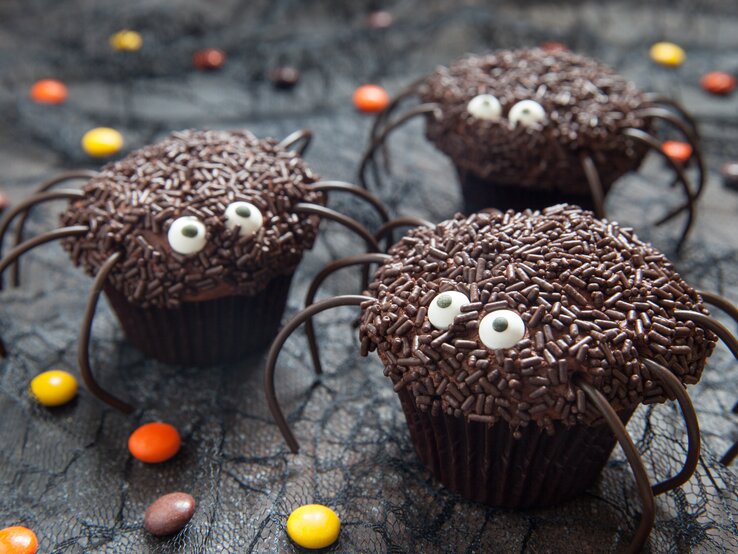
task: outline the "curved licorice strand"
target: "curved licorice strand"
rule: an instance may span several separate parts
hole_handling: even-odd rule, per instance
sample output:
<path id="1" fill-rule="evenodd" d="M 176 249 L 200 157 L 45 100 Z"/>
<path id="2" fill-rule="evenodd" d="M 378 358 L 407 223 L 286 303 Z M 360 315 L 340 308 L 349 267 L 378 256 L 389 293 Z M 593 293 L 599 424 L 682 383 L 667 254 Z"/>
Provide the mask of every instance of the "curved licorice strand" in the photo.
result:
<path id="1" fill-rule="evenodd" d="M 28 240 L 14 248 L 3 257 L 0 261 L 0 279 L 2 278 L 2 274 L 9 265 L 23 254 L 36 247 L 53 241 L 73 236 L 77 236 L 85 234 L 89 231 L 89 227 L 85 226 L 70 226 L 53 230 Z"/>
<path id="2" fill-rule="evenodd" d="M 692 157 L 697 165 L 698 177 L 696 190 L 693 194 L 695 201 L 700 197 L 704 189 L 706 178 L 705 164 L 702 155 L 698 137 L 693 132 L 683 121 L 667 110 L 655 107 L 642 110 L 636 113 L 637 116 L 662 120 L 676 127 L 683 135 L 692 150 Z"/>
<path id="3" fill-rule="evenodd" d="M 682 186 L 682 188 L 687 198 L 687 203 L 680 207 L 679 211 L 687 210 L 687 220 L 677 244 L 677 252 L 680 252 L 686 240 L 693 225 L 695 216 L 694 202 L 694 198 L 689 185 L 689 181 L 682 167 L 663 151 L 661 144 L 655 137 L 639 129 L 631 128 L 627 128 L 622 132 L 627 136 L 645 145 L 649 148 L 657 153 L 670 165 L 677 175 L 677 180 Z M 657 225 L 663 224 L 671 216 L 667 214 L 668 215 L 654 223 Z"/>
<path id="4" fill-rule="evenodd" d="M 340 269 L 357 265 L 368 265 L 372 263 L 376 263 L 381 264 L 391 259 L 390 255 L 378 253 L 372 253 L 348 257 L 337 260 L 326 265 L 315 277 L 309 286 L 305 301 L 305 308 L 314 304 L 317 293 L 321 285 L 325 280 L 329 276 Z M 322 374 L 322 367 L 312 318 L 309 318 L 305 325 L 306 334 L 314 369 L 316 374 Z"/>
<path id="5" fill-rule="evenodd" d="M 374 236 L 378 243 L 384 238 L 386 237 L 387 239 L 385 251 L 388 251 L 390 247 L 394 244 L 393 235 L 393 231 L 398 228 L 405 227 L 419 227 L 423 226 L 431 228 L 436 226 L 431 222 L 422 218 L 414 216 L 403 216 L 389 221 L 384 224 L 375 232 Z"/>
<path id="6" fill-rule="evenodd" d="M 352 218 L 329 208 L 315 204 L 305 203 L 298 203 L 294 208 L 295 212 L 315 215 L 332 220 L 342 225 L 355 233 L 365 241 L 369 252 L 379 252 L 381 249 L 371 233 L 361 224 Z M 369 278 L 368 267 L 362 271 L 362 291 L 368 287 Z"/>
<path id="7" fill-rule="evenodd" d="M 61 183 L 68 181 L 84 179 L 90 179 L 97 175 L 97 172 L 89 170 L 76 170 L 61 173 L 55 176 L 42 183 L 35 192 L 34 196 L 48 191 L 55 186 Z M 23 241 L 23 234 L 26 223 L 30 215 L 30 206 L 21 216 L 17 223 L 14 242 L 15 246 L 19 244 Z M 20 262 L 17 262 L 13 267 L 11 275 L 11 284 L 15 287 L 19 286 L 20 282 Z M 0 235 L 0 243 L 2 240 L 2 235 Z"/>
<path id="8" fill-rule="evenodd" d="M 606 217 L 604 203 L 605 194 L 601 182 L 600 176 L 595 164 L 591 157 L 584 152 L 580 157 L 580 161 L 588 183 L 593 203 L 595 214 L 598 218 L 602 218 Z"/>
<path id="9" fill-rule="evenodd" d="M 675 397 L 680 407 L 687 431 L 687 438 L 688 442 L 686 459 L 680 472 L 674 476 L 657 484 L 652 486 L 653 494 L 657 496 L 680 486 L 688 481 L 694 473 L 698 464 L 701 446 L 699 423 L 691 400 L 684 387 L 677 377 L 670 372 L 666 367 L 652 360 L 644 360 L 644 364 L 658 379 L 661 385 Z"/>
<path id="10" fill-rule="evenodd" d="M 302 144 L 298 147 L 296 151 L 299 156 L 303 156 L 312 141 L 313 135 L 312 131 L 308 129 L 300 129 L 290 134 L 279 142 L 278 146 L 287 150 L 291 149 L 296 143 L 302 142 Z"/>
<path id="11" fill-rule="evenodd" d="M 673 315 L 678 319 L 684 321 L 693 321 L 713 332 L 723 341 L 738 361 L 738 340 L 723 324 L 711 317 L 699 312 L 683 310 L 676 310 Z M 730 465 L 734 459 L 738 456 L 738 440 L 723 456 L 720 461 L 724 465 Z M 735 318 L 735 307 L 726 300 L 716 295 L 708 295 L 715 297 L 710 300 L 717 299 L 727 307 L 726 312 Z M 709 301 L 707 296 L 703 296 L 703 300 Z M 737 404 L 734 408 L 734 413 L 736 410 Z M 716 303 L 720 308 L 722 306 Z"/>
<path id="12" fill-rule="evenodd" d="M 366 170 L 370 161 L 373 161 L 375 152 L 384 142 L 390 133 L 408 121 L 420 115 L 435 114 L 439 114 L 439 105 L 435 103 L 426 103 L 418 106 L 410 110 L 391 123 L 388 123 L 377 136 L 372 139 L 370 144 L 361 159 L 358 174 L 358 181 L 360 186 L 364 188 L 368 188 L 366 177 Z M 381 188 L 381 181 L 376 185 Z"/>
<path id="13" fill-rule="evenodd" d="M 389 215 L 382 201 L 372 193 L 365 189 L 349 183 L 341 181 L 321 181 L 310 186 L 311 190 L 328 192 L 333 191 L 346 192 L 362 199 L 372 206 L 381 219 L 383 224 L 390 220 Z"/>
<path id="14" fill-rule="evenodd" d="M 706 328 L 716 334 L 726 345 L 738 361 L 738 340 L 722 323 L 707 315 L 699 312 L 686 310 L 676 310 L 674 313 L 675 318 L 682 321 L 692 321 Z"/>
<path id="15" fill-rule="evenodd" d="M 641 551 L 653 527 L 655 519 L 655 501 L 654 496 L 645 467 L 639 454 L 623 423 L 607 400 L 599 391 L 582 379 L 578 379 L 578 385 L 589 399 L 599 411 L 614 434 L 624 452 L 635 478 L 642 504 L 642 512 L 639 525 L 628 549 L 629 553 L 637 553 Z"/>
<path id="16" fill-rule="evenodd" d="M 90 392 L 96 397 L 115 408 L 125 413 L 133 412 L 133 407 L 104 390 L 97 382 L 93 376 L 89 357 L 90 342 L 94 317 L 100 295 L 108 276 L 121 257 L 121 253 L 117 252 L 108 257 L 98 272 L 88 297 L 84 317 L 82 322 L 78 344 L 78 362 L 82 378 Z"/>
<path id="17" fill-rule="evenodd" d="M 62 199 L 79 198 L 83 197 L 83 193 L 79 191 L 70 189 L 63 189 L 59 190 L 42 192 L 34 195 L 21 202 L 6 213 L 0 222 L 0 258 L 2 258 L 3 246 L 5 236 L 15 217 L 22 213 L 21 219 L 17 224 L 15 246 L 20 245 L 19 237 L 22 237 L 23 224 L 27 218 L 29 209 L 38 204 L 53 200 Z M 12 284 L 17 287 L 17 274 Z M 0 291 L 3 286 L 3 281 L 0 277 Z"/>
<path id="18" fill-rule="evenodd" d="M 304 321 L 321 312 L 338 306 L 362 305 L 366 302 L 372 302 L 376 300 L 372 297 L 359 295 L 344 295 L 320 301 L 305 309 L 300 312 L 284 325 L 272 344 L 269 351 L 265 368 L 265 376 L 264 380 L 265 392 L 269 408 L 276 423 L 292 452 L 297 453 L 299 445 L 292 432 L 276 397 L 274 379 L 276 361 L 283 345 L 295 329 L 301 325 Z"/>
<path id="19" fill-rule="evenodd" d="M 377 115 L 370 131 L 370 143 L 376 137 L 380 129 L 390 117 L 397 108 L 403 101 L 417 93 L 419 85 L 426 80 L 426 77 L 420 77 L 401 90 L 395 98 L 391 100 L 388 106 Z M 382 155 L 384 159 L 384 168 L 386 172 L 391 173 L 391 162 L 388 150 L 385 143 L 382 150 Z"/>
<path id="20" fill-rule="evenodd" d="M 699 135 L 697 123 L 693 116 L 678 102 L 669 97 L 655 93 L 648 93 L 643 96 L 645 101 L 643 105 L 658 106 L 659 104 L 669 106 L 681 116 L 691 128 L 694 136 L 698 137 Z"/>
<path id="21" fill-rule="evenodd" d="M 727 299 L 717 294 L 705 291 L 697 291 L 700 297 L 702 297 L 703 301 L 708 304 L 718 308 L 727 314 L 738 324 L 738 308 Z"/>

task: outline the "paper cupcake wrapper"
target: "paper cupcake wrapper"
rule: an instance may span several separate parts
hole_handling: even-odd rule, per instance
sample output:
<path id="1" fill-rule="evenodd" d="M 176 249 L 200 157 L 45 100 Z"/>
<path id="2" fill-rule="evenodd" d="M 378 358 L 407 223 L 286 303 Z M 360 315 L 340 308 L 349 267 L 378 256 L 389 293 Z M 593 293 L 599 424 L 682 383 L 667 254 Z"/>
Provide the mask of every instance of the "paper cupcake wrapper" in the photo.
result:
<path id="1" fill-rule="evenodd" d="M 238 361 L 247 355 L 267 347 L 277 334 L 285 308 L 292 278 L 290 274 L 273 278 L 264 290 L 253 296 L 235 295 L 206 301 L 184 302 L 178 307 L 172 309 L 155 307 L 143 308 L 131 303 L 112 286 L 107 285 L 104 290 L 129 342 L 148 356 L 165 363 L 194 366 L 207 366 Z"/>
<path id="2" fill-rule="evenodd" d="M 519 187 L 499 184 L 493 180 L 482 178 L 467 170 L 456 167 L 461 187 L 464 205 L 464 213 L 469 214 L 476 213 L 486 208 L 493 208 L 503 211 L 510 209 L 517 211 L 528 209 L 538 210 L 561 203 L 567 203 L 577 205 L 588 210 L 593 210 L 594 206 L 590 194 L 576 194 L 525 187 Z M 582 180 L 582 185 L 586 186 L 586 180 Z"/>
<path id="3" fill-rule="evenodd" d="M 533 508 L 550 506 L 564 502 L 578 496 L 594 483 L 607 461 L 616 443 L 614 435 L 606 425 L 589 426 L 584 424 L 568 427 L 556 422 L 553 436 L 534 424 L 519 428 L 522 437 L 515 439 L 508 423 L 503 421 L 490 426 L 480 422 L 469 422 L 464 419 L 443 414 L 436 416 L 418 409 L 410 392 L 402 390 L 399 394 L 416 452 L 424 465 L 445 487 L 471 500 L 498 507 L 513 508 Z M 629 412 L 626 417 L 621 413 L 624 423 L 630 416 Z"/>

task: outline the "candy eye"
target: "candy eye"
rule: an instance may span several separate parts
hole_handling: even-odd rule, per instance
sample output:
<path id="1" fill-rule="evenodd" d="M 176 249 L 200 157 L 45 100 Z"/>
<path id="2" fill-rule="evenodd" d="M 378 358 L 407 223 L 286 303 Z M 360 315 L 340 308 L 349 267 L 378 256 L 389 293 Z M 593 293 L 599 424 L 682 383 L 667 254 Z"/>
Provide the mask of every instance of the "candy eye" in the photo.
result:
<path id="1" fill-rule="evenodd" d="M 544 108 L 539 104 L 532 100 L 522 100 L 514 105 L 510 110 L 508 116 L 510 122 L 514 126 L 520 124 L 525 127 L 533 127 L 542 123 L 546 118 L 546 114 Z"/>
<path id="2" fill-rule="evenodd" d="M 196 218 L 191 216 L 177 218 L 171 225 L 168 232 L 168 240 L 171 247 L 175 252 L 185 255 L 191 255 L 199 252 L 206 246 L 206 230 L 205 225 Z"/>
<path id="3" fill-rule="evenodd" d="M 225 211 L 226 225 L 228 229 L 234 229 L 237 225 L 240 229 L 240 236 L 245 237 L 254 235 L 263 225 L 263 216 L 259 209 L 254 205 L 248 202 L 238 201 L 230 204 Z"/>
<path id="4" fill-rule="evenodd" d="M 479 335 L 481 340 L 487 348 L 494 349 L 503 349 L 512 347 L 516 344 L 524 337 L 525 331 L 525 325 L 519 314 L 509 310 L 497 310 L 486 315 L 481 321 L 479 327 Z"/>
<path id="5" fill-rule="evenodd" d="M 473 98 L 467 105 L 467 111 L 474 117 L 478 119 L 493 121 L 496 121 L 500 119 L 502 110 L 500 102 L 495 96 L 488 94 L 482 94 Z"/>
<path id="6" fill-rule="evenodd" d="M 456 316 L 460 314 L 463 306 L 470 303 L 469 299 L 461 292 L 454 291 L 442 292 L 434 298 L 431 303 L 428 310 L 428 318 L 430 322 L 435 328 L 443 330 L 447 329 L 453 322 Z"/>

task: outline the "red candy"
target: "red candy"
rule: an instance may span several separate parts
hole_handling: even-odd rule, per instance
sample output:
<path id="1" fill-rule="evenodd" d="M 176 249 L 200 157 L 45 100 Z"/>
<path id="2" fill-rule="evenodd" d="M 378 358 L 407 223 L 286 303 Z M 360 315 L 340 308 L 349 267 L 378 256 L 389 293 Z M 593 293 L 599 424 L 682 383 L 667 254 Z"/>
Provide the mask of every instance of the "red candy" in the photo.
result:
<path id="1" fill-rule="evenodd" d="M 207 48 L 196 52 L 193 56 L 193 63 L 196 68 L 200 70 L 214 70 L 219 69 L 224 65 L 226 58 L 226 54 L 221 50 L 214 48 Z"/>
<path id="2" fill-rule="evenodd" d="M 379 112 L 386 108 L 390 101 L 388 93 L 381 86 L 370 84 L 360 86 L 356 89 L 353 95 L 353 102 L 355 106 L 359 111 L 367 113 L 374 113 Z"/>
<path id="3" fill-rule="evenodd" d="M 568 51 L 568 47 L 564 43 L 553 41 L 549 41 L 540 44 L 539 47 L 543 50 L 547 52 L 553 52 Z"/>
<path id="4" fill-rule="evenodd" d="M 702 77 L 700 83 L 704 90 L 715 95 L 726 95 L 735 90 L 737 83 L 736 77 L 728 73 L 718 71 L 714 71 L 706 74 Z"/>
<path id="5" fill-rule="evenodd" d="M 67 87 L 60 81 L 52 79 L 45 79 L 36 82 L 30 90 L 30 96 L 33 101 L 38 103 L 55 104 L 61 104 L 65 102 L 67 98 Z"/>
<path id="6" fill-rule="evenodd" d="M 0 193 L 0 212 L 2 212 L 8 206 L 9 202 L 7 197 L 1 190 Z"/>
<path id="7" fill-rule="evenodd" d="M 129 450 L 133 456 L 141 461 L 148 463 L 159 463 L 170 459 L 179 451 L 181 444 L 180 436 L 177 430 L 171 425 L 161 422 L 154 422 L 143 425 L 133 432 L 129 438 L 128 444 Z"/>
<path id="8" fill-rule="evenodd" d="M 687 162 L 691 157 L 693 152 L 692 148 L 688 143 L 677 141 L 665 141 L 662 146 L 662 151 L 673 160 L 678 163 L 683 164 Z"/>
<path id="9" fill-rule="evenodd" d="M 38 541 L 34 532 L 22 526 L 13 526 L 0 530 L 0 554 L 35 554 L 38 547 Z"/>

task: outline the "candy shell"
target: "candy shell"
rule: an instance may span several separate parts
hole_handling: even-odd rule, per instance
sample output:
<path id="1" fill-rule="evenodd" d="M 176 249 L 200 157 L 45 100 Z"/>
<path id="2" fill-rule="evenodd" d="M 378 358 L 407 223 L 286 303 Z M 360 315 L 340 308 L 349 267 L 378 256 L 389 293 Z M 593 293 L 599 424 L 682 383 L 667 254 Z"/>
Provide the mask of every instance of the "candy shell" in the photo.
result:
<path id="1" fill-rule="evenodd" d="M 76 378 L 68 372 L 57 370 L 49 370 L 38 375 L 32 380 L 30 386 L 32 394 L 39 403 L 45 406 L 50 407 L 60 406 L 69 402 L 76 396 L 78 387 Z"/>
<path id="2" fill-rule="evenodd" d="M 669 67 L 676 67 L 682 65 L 686 56 L 684 50 L 676 44 L 669 42 L 659 42 L 652 45 L 650 49 L 650 58 L 656 63 Z"/>
<path id="3" fill-rule="evenodd" d="M 335 512 L 326 506 L 314 504 L 300 506 L 290 514 L 287 523 L 287 532 L 291 539 L 299 546 L 309 549 L 318 549 L 328 547 L 337 540 L 340 530 L 340 520 Z"/>
<path id="4" fill-rule="evenodd" d="M 142 47 L 143 41 L 141 34 L 135 31 L 125 29 L 120 31 L 119 31 L 110 36 L 109 43 L 112 48 L 117 51 L 128 51 L 130 52 L 139 50 Z"/>
<path id="5" fill-rule="evenodd" d="M 373 12 L 368 15 L 367 19 L 367 23 L 369 27 L 376 29 L 382 29 L 390 27 L 393 23 L 394 19 L 392 14 L 390 12 L 382 10 L 378 10 Z"/>
<path id="6" fill-rule="evenodd" d="M 157 536 L 164 536 L 176 533 L 183 529 L 193 516 L 196 506 L 195 500 L 191 495 L 181 492 L 174 492 L 160 497 L 147 508 L 144 517 L 144 528 L 150 533 Z"/>
<path id="7" fill-rule="evenodd" d="M 54 104 L 61 104 L 66 101 L 68 93 L 66 85 L 60 81 L 53 79 L 45 79 L 37 81 L 31 88 L 29 95 L 33 101 L 37 103 Z"/>
<path id="8" fill-rule="evenodd" d="M 276 88 L 287 89 L 294 87 L 298 82 L 300 78 L 300 73 L 297 68 L 290 66 L 282 66 L 274 69 L 270 74 L 270 79 L 272 83 Z"/>
<path id="9" fill-rule="evenodd" d="M 193 65 L 198 69 L 203 71 L 220 69 L 224 65 L 226 58 L 226 54 L 222 50 L 215 48 L 207 48 L 198 51 L 193 54 Z"/>
<path id="10" fill-rule="evenodd" d="M 124 141 L 121 133 L 114 129 L 105 127 L 99 127 L 87 131 L 82 138 L 81 143 L 83 149 L 89 156 L 99 158 L 108 157 L 115 154 L 123 147 Z"/>
<path id="11" fill-rule="evenodd" d="M 170 459 L 177 454 L 181 445 L 181 441 L 179 433 L 172 425 L 161 422 L 152 422 L 141 426 L 130 435 L 128 442 L 128 447 L 131 454 L 140 461 L 148 463 L 159 463 Z"/>
<path id="12" fill-rule="evenodd" d="M 0 193 L 0 212 L 4 210 L 8 206 L 9 202 L 7 197 L 1 190 Z"/>
<path id="13" fill-rule="evenodd" d="M 684 164 L 691 158 L 693 151 L 691 146 L 687 142 L 673 141 L 669 140 L 664 142 L 662 145 L 662 151 L 677 163 Z"/>
<path id="14" fill-rule="evenodd" d="M 12 526 L 0 530 L 0 554 L 35 554 L 38 547 L 38 541 L 34 532 L 22 526 Z"/>
<path id="15" fill-rule="evenodd" d="M 550 41 L 546 42 L 542 42 L 538 47 L 547 52 L 553 52 L 568 51 L 568 47 L 564 43 L 555 41 Z"/>
<path id="16" fill-rule="evenodd" d="M 736 77 L 728 73 L 717 71 L 716 71 L 705 74 L 700 81 L 701 85 L 705 91 L 715 95 L 725 95 L 729 94 L 735 90 L 737 83 Z"/>
<path id="17" fill-rule="evenodd" d="M 386 108 L 390 101 L 389 96 L 385 89 L 377 85 L 371 84 L 366 84 L 357 88 L 353 94 L 353 102 L 355 106 L 359 111 L 367 113 L 374 113 L 379 112 Z"/>

